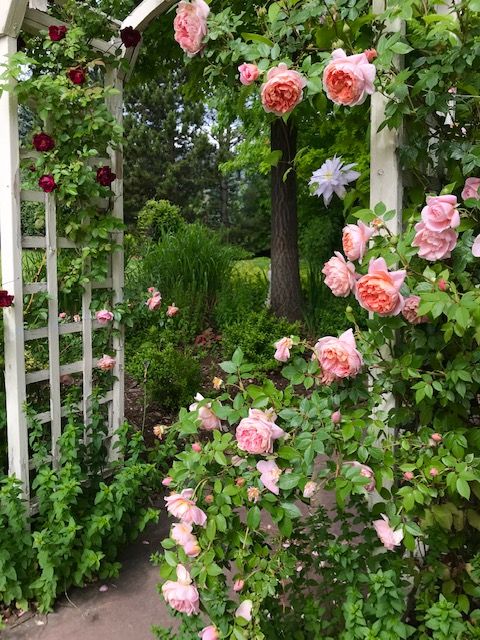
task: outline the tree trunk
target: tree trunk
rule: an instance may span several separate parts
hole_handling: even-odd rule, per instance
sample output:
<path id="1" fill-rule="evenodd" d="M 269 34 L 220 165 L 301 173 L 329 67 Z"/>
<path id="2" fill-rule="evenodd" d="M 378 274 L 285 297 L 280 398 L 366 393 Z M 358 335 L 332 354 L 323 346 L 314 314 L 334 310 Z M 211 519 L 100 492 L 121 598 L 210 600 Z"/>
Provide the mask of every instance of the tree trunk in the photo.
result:
<path id="1" fill-rule="evenodd" d="M 296 175 L 293 162 L 296 154 L 297 133 L 295 125 L 289 120 L 286 124 L 281 118 L 277 118 L 271 125 L 271 151 L 281 150 L 282 157 L 276 167 L 272 167 L 271 178 L 272 220 L 271 247 L 271 308 L 277 316 L 295 320 L 300 319 L 302 314 L 302 299 L 299 266 Z M 288 174 L 284 180 L 287 170 Z"/>

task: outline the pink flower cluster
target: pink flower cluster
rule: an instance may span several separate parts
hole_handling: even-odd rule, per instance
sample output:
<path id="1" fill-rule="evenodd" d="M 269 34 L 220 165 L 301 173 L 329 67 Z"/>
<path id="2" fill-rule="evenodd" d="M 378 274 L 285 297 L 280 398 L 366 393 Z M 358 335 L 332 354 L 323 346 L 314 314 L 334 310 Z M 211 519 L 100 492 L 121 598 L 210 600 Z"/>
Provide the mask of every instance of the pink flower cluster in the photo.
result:
<path id="1" fill-rule="evenodd" d="M 412 244 L 419 249 L 418 255 L 429 261 L 434 261 L 449 258 L 457 243 L 458 235 L 455 230 L 460 224 L 457 199 L 455 195 L 427 196 L 426 206 L 422 209 L 421 216 L 422 220 L 415 226 L 416 234 Z"/>
<path id="2" fill-rule="evenodd" d="M 189 616 L 198 614 L 200 610 L 199 594 L 197 588 L 192 582 L 190 574 L 186 568 L 179 563 L 176 568 L 177 580 L 173 581 L 169 580 L 164 583 L 162 587 L 162 593 L 166 602 L 174 609 Z"/>
<path id="3" fill-rule="evenodd" d="M 162 301 L 162 297 L 160 292 L 154 287 L 150 287 L 148 290 L 149 296 L 146 302 L 146 304 L 151 312 L 159 309 L 161 305 Z"/>
<path id="4" fill-rule="evenodd" d="M 203 0 L 193 0 L 190 3 L 183 0 L 178 4 L 174 25 L 175 39 L 187 56 L 192 57 L 201 52 L 204 46 L 203 42 L 208 32 L 207 21 L 210 11 L 208 4 Z"/>
<path id="5" fill-rule="evenodd" d="M 314 357 L 317 358 L 322 371 L 322 383 L 329 385 L 333 382 L 347 378 L 354 377 L 358 374 L 363 364 L 362 356 L 356 348 L 356 342 L 351 328 L 337 338 L 329 336 L 320 339 L 316 344 L 314 348 Z"/>
<path id="6" fill-rule="evenodd" d="M 201 428 L 207 431 L 213 431 L 221 428 L 221 421 L 211 409 L 211 403 L 201 404 L 204 400 L 204 397 L 198 393 L 195 397 L 196 402 L 189 406 L 190 412 L 198 411 L 198 416 L 201 422 Z"/>

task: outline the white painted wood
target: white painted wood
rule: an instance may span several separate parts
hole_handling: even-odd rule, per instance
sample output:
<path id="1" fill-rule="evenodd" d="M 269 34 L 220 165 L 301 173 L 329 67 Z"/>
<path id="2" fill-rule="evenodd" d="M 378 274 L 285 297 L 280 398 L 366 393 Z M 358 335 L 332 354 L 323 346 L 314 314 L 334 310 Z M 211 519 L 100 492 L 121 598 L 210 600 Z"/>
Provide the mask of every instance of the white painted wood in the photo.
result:
<path id="1" fill-rule="evenodd" d="M 124 20 L 121 26 L 123 28 L 130 26 L 140 31 L 144 31 L 155 18 L 164 13 L 178 1 L 176 0 L 143 0 Z"/>
<path id="2" fill-rule="evenodd" d="M 41 11 L 46 12 L 48 8 L 48 0 L 29 0 L 29 8 L 32 9 L 37 9 Z"/>
<path id="3" fill-rule="evenodd" d="M 88 425 L 90 421 L 90 411 L 92 391 L 93 352 L 92 351 L 92 314 L 90 309 L 92 301 L 92 285 L 89 283 L 84 286 L 84 292 L 82 298 L 82 314 L 83 336 L 83 406 L 84 424 Z"/>
<path id="4" fill-rule="evenodd" d="M 48 330 L 50 397 L 51 427 L 51 441 L 52 447 L 51 451 L 54 467 L 56 467 L 59 459 L 58 440 L 61 435 L 61 409 L 59 327 L 57 256 L 56 217 L 56 209 L 55 194 L 47 194 L 46 201 L 46 214 L 45 218 L 46 234 L 46 261 L 48 304 Z"/>
<path id="5" fill-rule="evenodd" d="M 0 35 L 8 35 L 16 39 L 20 31 L 27 6 L 27 0 L 0 0 Z"/>
<path id="6" fill-rule="evenodd" d="M 124 422 L 124 326 L 116 323 L 117 334 L 113 339 L 113 347 L 115 351 L 116 365 L 114 371 L 112 414 L 110 433 L 115 433 Z M 111 169 L 117 176 L 112 185 L 114 196 L 113 215 L 123 221 L 123 149 L 110 149 Z M 107 86 L 112 86 L 118 90 L 117 95 L 110 96 L 107 102 L 107 106 L 119 124 L 123 124 L 123 79 L 119 70 L 108 68 L 105 81 Z M 124 272 L 124 253 L 122 249 L 113 253 L 111 260 L 112 268 L 113 305 L 123 302 Z M 111 460 L 118 458 L 118 452 L 114 446 L 116 439 L 114 435 L 111 442 L 110 455 Z M 123 247 L 123 232 L 113 234 L 113 242 Z"/>
<path id="7" fill-rule="evenodd" d="M 23 482 L 24 496 L 29 498 L 28 451 L 28 439 L 27 422 L 24 410 L 26 398 L 23 325 L 23 292 L 20 205 L 19 134 L 18 130 L 17 101 L 13 91 L 1 93 L 0 100 L 0 198 L 1 205 L 0 230 L 2 241 L 1 262 L 3 287 L 15 296 L 14 306 L 3 310 L 5 353 L 5 377 L 9 473 Z M 0 36 L 0 63 L 16 52 L 16 37 Z"/>
<path id="8" fill-rule="evenodd" d="M 21 190 L 21 200 L 29 202 L 36 202 L 40 203 L 45 204 L 46 200 L 46 195 L 43 191 L 25 190 Z"/>
<path id="9" fill-rule="evenodd" d="M 23 290 L 24 294 L 29 295 L 36 294 L 42 292 L 46 292 L 47 290 L 47 283 L 45 282 L 38 282 L 34 283 L 29 283 L 24 285 Z"/>

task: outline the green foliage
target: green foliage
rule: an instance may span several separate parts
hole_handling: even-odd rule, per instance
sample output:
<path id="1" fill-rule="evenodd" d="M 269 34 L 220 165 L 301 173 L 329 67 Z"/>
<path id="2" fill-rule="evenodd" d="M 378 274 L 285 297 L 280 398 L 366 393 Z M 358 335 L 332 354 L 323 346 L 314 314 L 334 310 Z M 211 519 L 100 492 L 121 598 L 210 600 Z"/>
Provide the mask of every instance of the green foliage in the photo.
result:
<path id="1" fill-rule="evenodd" d="M 187 352 L 183 352 L 171 344 L 160 345 L 153 341 L 143 343 L 133 348 L 127 360 L 127 370 L 138 382 L 144 386 L 149 401 L 154 401 L 167 410 L 176 410 L 192 401 L 199 388 L 201 377 L 200 364 Z"/>
<path id="2" fill-rule="evenodd" d="M 266 371 L 276 368 L 277 364 L 273 358 L 274 350 L 274 343 L 282 337 L 299 334 L 299 323 L 291 323 L 285 319 L 278 319 L 266 309 L 258 311 L 251 311 L 248 315 L 244 315 L 224 325 L 222 335 L 222 346 L 224 357 L 229 358 L 237 347 L 241 348 L 248 362 L 252 363 L 257 371 Z"/>
<path id="3" fill-rule="evenodd" d="M 184 224 L 179 207 L 166 200 L 148 200 L 138 214 L 137 226 L 141 233 L 154 242 L 159 242 L 165 234 L 177 234 Z"/>

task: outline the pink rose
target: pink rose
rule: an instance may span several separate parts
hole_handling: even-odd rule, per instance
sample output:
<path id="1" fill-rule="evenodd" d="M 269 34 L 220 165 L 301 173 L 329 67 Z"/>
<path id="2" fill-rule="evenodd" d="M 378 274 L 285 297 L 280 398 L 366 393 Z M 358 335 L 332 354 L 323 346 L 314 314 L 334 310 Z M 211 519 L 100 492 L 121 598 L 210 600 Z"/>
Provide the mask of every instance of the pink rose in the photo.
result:
<path id="1" fill-rule="evenodd" d="M 331 419 L 334 424 L 338 424 L 341 422 L 342 418 L 341 412 L 339 411 L 337 411 L 333 413 L 332 412 Z"/>
<path id="2" fill-rule="evenodd" d="M 241 420 L 236 430 L 236 436 L 238 447 L 242 450 L 252 454 L 256 454 L 273 453 L 273 441 L 284 436 L 285 432 L 275 424 L 271 416 L 264 412 L 257 409 L 250 409 L 248 417 Z"/>
<path id="3" fill-rule="evenodd" d="M 173 494 L 165 498 L 168 513 L 180 519 L 181 522 L 193 525 L 194 524 L 204 527 L 207 520 L 207 516 L 201 509 L 197 507 L 195 501 L 191 499 L 195 490 L 192 489 L 185 489 L 179 494 Z"/>
<path id="4" fill-rule="evenodd" d="M 240 592 L 243 590 L 245 583 L 246 582 L 242 579 L 236 579 L 233 586 L 233 590 L 236 592 Z"/>
<path id="5" fill-rule="evenodd" d="M 67 318 L 67 314 L 65 312 L 61 312 L 60 314 L 59 312 L 59 319 L 63 319 L 62 320 Z"/>
<path id="6" fill-rule="evenodd" d="M 195 452 L 199 453 L 202 451 L 202 447 L 200 443 L 196 443 L 192 444 L 192 450 Z"/>
<path id="7" fill-rule="evenodd" d="M 298 72 L 293 70 L 289 70 L 285 63 L 281 63 L 276 67 L 272 68 L 268 71 L 267 78 L 267 82 L 262 85 L 261 90 L 261 97 L 263 106 L 266 112 L 275 114 L 277 116 L 282 116 L 292 111 L 303 99 L 303 90 L 307 83 L 304 77 Z"/>
<path id="8" fill-rule="evenodd" d="M 197 538 L 192 533 L 192 525 L 181 522 L 173 525 L 172 528 L 170 537 L 179 545 L 183 548 L 187 556 L 192 557 L 197 557 L 201 551 Z"/>
<path id="9" fill-rule="evenodd" d="M 244 63 L 237 68 L 240 73 L 240 82 L 244 85 L 250 85 L 254 83 L 258 78 L 260 73 L 258 67 L 254 64 Z"/>
<path id="10" fill-rule="evenodd" d="M 191 577 L 184 565 L 178 564 L 176 568 L 177 577 L 177 581 L 166 581 L 162 587 L 162 593 L 166 602 L 174 609 L 189 616 L 199 614 L 199 594 L 197 589 L 193 583 Z"/>
<path id="11" fill-rule="evenodd" d="M 199 407 L 199 404 L 205 399 L 202 395 L 198 393 L 195 397 L 196 403 L 193 403 L 189 408 L 190 412 L 198 411 L 198 416 L 201 422 L 201 428 L 208 431 L 212 431 L 221 428 L 221 421 L 214 413 L 211 409 L 211 403 L 205 404 Z"/>
<path id="12" fill-rule="evenodd" d="M 439 473 L 438 469 L 433 467 L 433 468 L 430 469 L 429 473 L 431 477 L 436 477 L 440 474 Z"/>
<path id="13" fill-rule="evenodd" d="M 361 355 L 356 348 L 356 344 L 352 329 L 349 329 L 338 338 L 328 336 L 320 339 L 314 347 L 314 351 L 322 370 L 322 382 L 330 385 L 333 381 L 356 376 L 359 372 L 363 364 L 363 360 Z"/>
<path id="14" fill-rule="evenodd" d="M 168 306 L 167 310 L 166 315 L 171 318 L 177 315 L 179 311 L 179 308 L 175 306 L 175 303 L 172 303 L 172 305 Z"/>
<path id="15" fill-rule="evenodd" d="M 432 262 L 433 261 L 450 258 L 451 254 L 456 245 L 458 237 L 457 233 L 450 228 L 442 232 L 435 232 L 427 228 L 423 221 L 415 226 L 416 233 L 412 245 L 419 248 L 418 256 Z"/>
<path id="16" fill-rule="evenodd" d="M 108 355 L 104 354 L 102 358 L 98 360 L 97 365 L 97 367 L 104 371 L 110 371 L 114 369 L 116 365 L 116 359 Z"/>
<path id="17" fill-rule="evenodd" d="M 353 261 L 362 259 L 366 251 L 368 242 L 375 231 L 360 221 L 356 224 L 349 224 L 345 226 L 343 230 L 342 243 L 345 254 L 349 260 Z"/>
<path id="18" fill-rule="evenodd" d="M 175 39 L 187 56 L 192 57 L 200 52 L 203 48 L 203 41 L 208 32 L 207 21 L 210 11 L 208 4 L 202 0 L 192 0 L 192 2 L 187 2 L 182 0 L 178 5 L 176 15 L 174 22 Z"/>
<path id="19" fill-rule="evenodd" d="M 390 526 L 388 517 L 382 514 L 382 519 L 373 522 L 377 534 L 385 549 L 392 551 L 398 546 L 403 538 L 403 532 L 401 529 L 394 531 Z"/>
<path id="20" fill-rule="evenodd" d="M 347 262 L 341 253 L 335 251 L 335 256 L 325 263 L 322 273 L 325 275 L 325 283 L 331 290 L 334 295 L 338 297 L 347 297 L 354 289 L 356 280 L 355 273 L 355 267 L 351 262 Z"/>
<path id="21" fill-rule="evenodd" d="M 442 195 L 434 197 L 427 197 L 427 203 L 421 213 L 422 220 L 426 228 L 431 231 L 440 232 L 460 226 L 460 216 L 457 208 L 458 204 L 456 196 L 452 195 Z"/>
<path id="22" fill-rule="evenodd" d="M 446 291 L 448 287 L 448 283 L 442 278 L 437 282 L 438 289 L 441 291 Z"/>
<path id="23" fill-rule="evenodd" d="M 404 306 L 402 310 L 402 314 L 405 319 L 411 324 L 417 324 L 424 323 L 428 322 L 428 317 L 418 315 L 418 310 L 421 299 L 417 296 L 411 296 L 406 298 L 404 302 Z"/>
<path id="24" fill-rule="evenodd" d="M 480 200 L 480 195 L 479 191 L 480 185 L 480 178 L 471 177 L 466 180 L 464 188 L 462 192 L 461 196 L 463 200 L 472 199 Z"/>
<path id="25" fill-rule="evenodd" d="M 303 497 L 307 499 L 308 499 L 312 498 L 315 494 L 318 488 L 318 486 L 316 482 L 312 481 L 308 481 L 305 485 L 303 492 Z"/>
<path id="26" fill-rule="evenodd" d="M 403 478 L 407 481 L 411 481 L 414 479 L 414 475 L 413 472 L 409 471 L 408 471 L 403 474 Z"/>
<path id="27" fill-rule="evenodd" d="M 272 459 L 268 461 L 262 461 L 258 462 L 256 466 L 257 470 L 261 473 L 260 479 L 264 487 L 276 495 L 280 494 L 279 493 L 279 488 L 277 485 L 279 479 L 282 472 L 280 468 L 276 464 Z"/>
<path id="28" fill-rule="evenodd" d="M 113 313 L 107 310 L 101 310 L 96 313 L 96 320 L 102 325 L 106 325 L 114 319 L 114 317 Z"/>
<path id="29" fill-rule="evenodd" d="M 250 621 L 252 616 L 251 615 L 253 606 L 253 602 L 250 600 L 244 600 L 237 609 L 235 613 L 235 617 L 241 617 L 246 620 Z"/>
<path id="30" fill-rule="evenodd" d="M 150 311 L 154 311 L 160 308 L 162 301 L 162 297 L 159 291 L 158 291 L 153 287 L 149 287 L 148 292 L 152 295 L 147 299 L 146 304 Z"/>
<path id="31" fill-rule="evenodd" d="M 274 357 L 277 361 L 285 363 L 289 360 L 290 356 L 290 350 L 293 346 L 293 342 L 291 338 L 285 337 L 275 343 L 274 345 L 276 349 Z"/>
<path id="32" fill-rule="evenodd" d="M 355 294 L 358 302 L 366 310 L 377 314 L 381 316 L 394 316 L 399 314 L 403 308 L 404 304 L 403 296 L 399 293 L 406 276 L 406 270 L 390 271 L 389 272 L 384 258 L 379 258 L 370 260 L 368 273 L 362 277 L 357 281 Z"/>
<path id="33" fill-rule="evenodd" d="M 258 488 L 256 487 L 249 487 L 247 490 L 247 494 L 248 500 L 254 502 L 254 503 L 258 502 L 258 501 L 260 497 L 260 492 Z"/>
<path id="34" fill-rule="evenodd" d="M 162 485 L 168 487 L 173 482 L 173 478 L 168 476 L 162 480 Z"/>
<path id="35" fill-rule="evenodd" d="M 332 59 L 326 67 L 323 76 L 323 85 L 329 99 L 338 104 L 348 106 L 353 106 L 361 104 L 365 101 L 366 97 L 374 93 L 374 83 L 376 72 L 375 66 L 370 63 L 365 53 L 349 56 L 341 49 L 336 49 L 332 54 Z"/>
<path id="36" fill-rule="evenodd" d="M 348 461 L 343 464 L 353 466 L 359 469 L 361 476 L 370 480 L 364 487 L 367 492 L 371 492 L 375 490 L 375 486 L 376 486 L 374 477 L 374 473 L 372 469 L 368 466 L 357 461 Z"/>
<path id="37" fill-rule="evenodd" d="M 77 323 L 81 322 L 81 316 L 79 314 L 75 314 L 73 317 L 74 322 Z"/>
<path id="38" fill-rule="evenodd" d="M 475 239 L 472 248 L 472 253 L 474 257 L 480 257 L 480 233 Z"/>
<path id="39" fill-rule="evenodd" d="M 216 627 L 211 625 L 206 627 L 200 631 L 198 635 L 201 640 L 219 640 L 218 629 L 217 631 Z"/>

